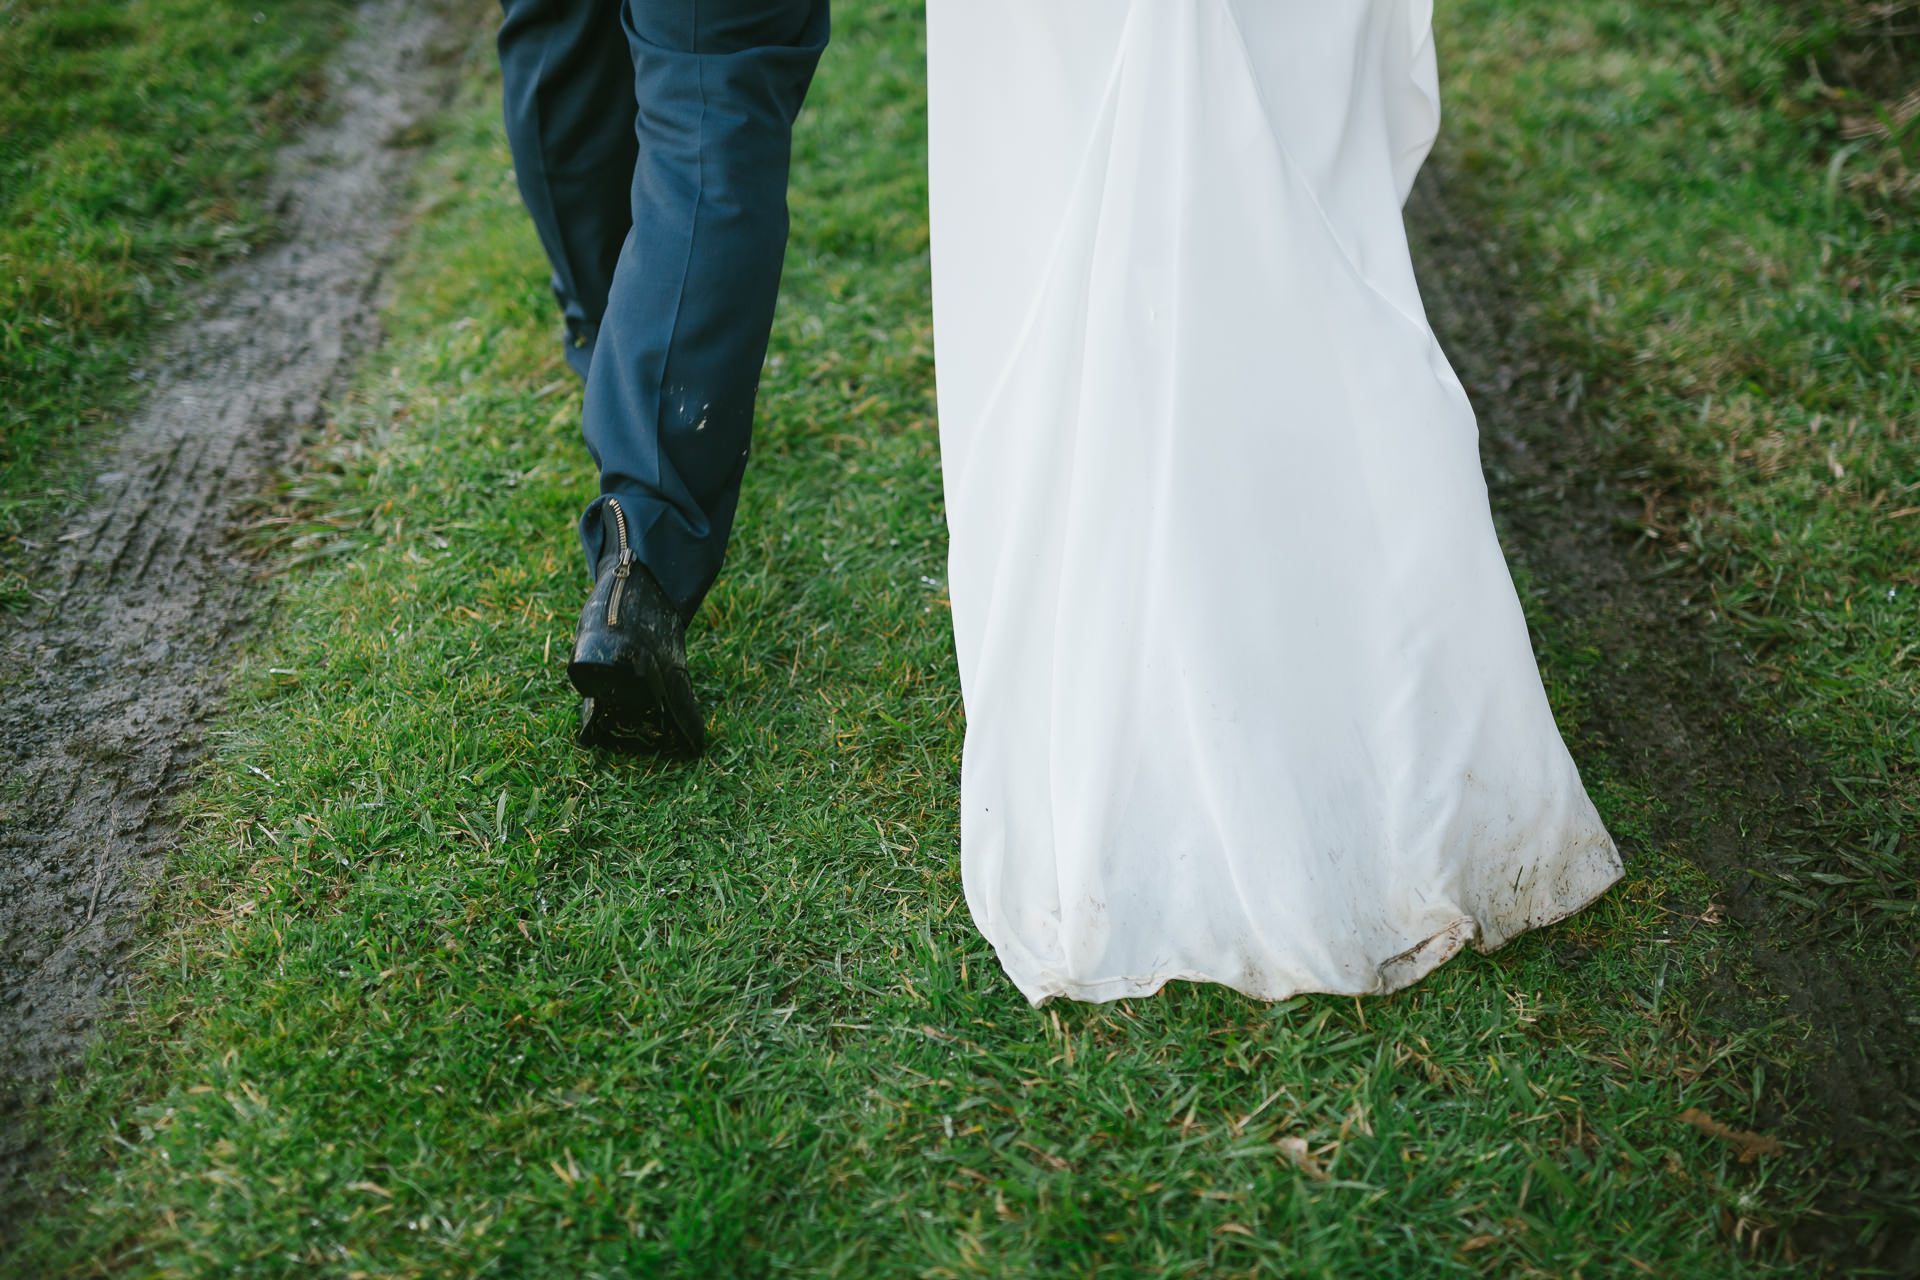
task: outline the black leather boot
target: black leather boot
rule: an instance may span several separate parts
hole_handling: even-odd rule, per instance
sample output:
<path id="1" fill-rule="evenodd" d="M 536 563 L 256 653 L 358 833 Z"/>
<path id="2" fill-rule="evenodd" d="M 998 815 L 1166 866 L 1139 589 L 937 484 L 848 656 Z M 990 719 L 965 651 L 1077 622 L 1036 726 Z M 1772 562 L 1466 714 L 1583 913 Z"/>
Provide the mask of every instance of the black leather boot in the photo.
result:
<path id="1" fill-rule="evenodd" d="M 634 557 L 625 515 L 616 497 L 602 503 L 603 548 L 596 567 L 595 584 L 579 620 L 569 678 L 584 699 L 579 740 L 582 745 L 632 753 L 698 754 L 704 747 L 704 719 L 688 675 L 682 618 L 651 572 Z"/>

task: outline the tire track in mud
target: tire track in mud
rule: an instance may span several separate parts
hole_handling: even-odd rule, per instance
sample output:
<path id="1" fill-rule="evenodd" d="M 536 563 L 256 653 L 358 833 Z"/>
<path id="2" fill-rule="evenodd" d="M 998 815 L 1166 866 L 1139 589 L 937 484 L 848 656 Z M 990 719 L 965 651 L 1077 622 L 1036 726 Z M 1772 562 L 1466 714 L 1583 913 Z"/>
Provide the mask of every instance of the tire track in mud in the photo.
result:
<path id="1" fill-rule="evenodd" d="M 1588 725 L 1611 769 L 1664 804 L 1652 835 L 1683 853 L 1708 876 L 1728 919 L 1716 943 L 1756 984 L 1743 990 L 1729 978 L 1700 996 L 1717 1019 L 1735 1026 L 1769 1021 L 1784 1013 L 1807 1032 L 1804 1064 L 1787 1084 L 1802 1105 L 1796 1117 L 1759 1110 L 1758 1125 L 1818 1123 L 1858 1162 L 1856 1188 L 1821 1195 L 1820 1213 L 1842 1219 L 1854 1211 L 1877 1211 L 1897 1219 L 1876 1241 L 1859 1241 L 1845 1221 L 1803 1223 L 1795 1232 L 1798 1247 L 1843 1267 L 1864 1263 L 1920 1276 L 1920 1034 L 1903 990 L 1905 978 L 1812 931 L 1796 909 L 1771 893 L 1768 873 L 1790 869 L 1783 856 L 1828 851 L 1850 839 L 1841 818 L 1851 808 L 1815 762 L 1820 753 L 1785 734 L 1745 700 L 1728 658 L 1699 622 L 1705 584 L 1683 572 L 1659 578 L 1619 531 L 1640 526 L 1641 505 L 1578 410 L 1579 378 L 1540 350 L 1498 244 L 1475 220 L 1443 146 L 1429 161 L 1406 208 L 1407 225 L 1430 319 L 1479 414 L 1484 467 L 1507 553 L 1544 593 L 1544 608 L 1602 646 L 1603 666 L 1587 678 Z"/>
<path id="2" fill-rule="evenodd" d="M 236 503 L 256 494 L 378 332 L 376 294 L 402 214 L 400 194 L 418 151 L 406 143 L 451 89 L 445 20 L 435 4 L 366 0 L 330 65 L 324 115 L 278 155 L 269 190 L 281 238 L 215 275 L 145 358 L 153 390 L 118 439 L 107 443 L 87 503 L 38 537 L 35 604 L 21 617 L 0 620 L 0 1180 L 18 1168 L 25 1138 L 10 1132 L 20 1099 L 77 1057 L 123 978 L 119 972 L 179 824 L 168 803 L 191 773 L 235 638 L 260 597 L 229 535 Z"/>

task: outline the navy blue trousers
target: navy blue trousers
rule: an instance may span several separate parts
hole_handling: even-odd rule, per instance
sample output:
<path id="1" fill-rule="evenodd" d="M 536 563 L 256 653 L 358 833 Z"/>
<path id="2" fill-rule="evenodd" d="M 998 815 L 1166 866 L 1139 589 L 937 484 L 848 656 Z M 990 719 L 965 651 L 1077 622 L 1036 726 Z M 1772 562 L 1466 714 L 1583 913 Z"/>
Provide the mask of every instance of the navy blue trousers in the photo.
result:
<path id="1" fill-rule="evenodd" d="M 552 266 L 552 285 L 565 320 L 567 357 L 586 382 L 583 434 L 600 474 L 600 495 L 580 520 L 581 539 L 591 569 L 601 550 L 600 504 L 618 495 L 639 557 L 689 619 L 719 573 L 749 452 L 754 403 L 774 312 L 788 230 L 787 198 L 791 129 L 829 35 L 829 0 L 502 0 L 505 20 L 498 36 L 506 123 L 518 184 Z"/>

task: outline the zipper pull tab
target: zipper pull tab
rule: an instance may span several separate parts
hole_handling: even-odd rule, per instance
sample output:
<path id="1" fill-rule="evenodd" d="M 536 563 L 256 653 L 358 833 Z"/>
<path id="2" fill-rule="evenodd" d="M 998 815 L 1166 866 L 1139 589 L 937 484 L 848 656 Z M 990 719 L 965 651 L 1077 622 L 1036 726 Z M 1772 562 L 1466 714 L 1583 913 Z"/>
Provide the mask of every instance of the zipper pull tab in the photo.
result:
<path id="1" fill-rule="evenodd" d="M 619 624 L 619 608 L 626 584 L 630 577 L 635 558 L 631 549 L 622 549 L 619 560 L 614 570 L 614 583 L 609 598 L 607 614 L 607 624 L 610 628 Z"/>

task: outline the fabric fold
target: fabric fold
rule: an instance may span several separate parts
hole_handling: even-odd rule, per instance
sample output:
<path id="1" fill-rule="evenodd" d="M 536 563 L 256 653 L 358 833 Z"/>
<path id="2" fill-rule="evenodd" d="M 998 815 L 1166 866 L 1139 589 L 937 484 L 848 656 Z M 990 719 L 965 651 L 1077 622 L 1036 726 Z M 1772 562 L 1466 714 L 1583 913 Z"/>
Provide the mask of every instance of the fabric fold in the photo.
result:
<path id="1" fill-rule="evenodd" d="M 954 628 L 968 722 L 962 774 L 963 873 L 970 911 L 1030 1000 L 1146 995 L 1172 979 L 1220 982 L 1266 999 L 1307 991 L 1382 992 L 1416 979 L 1471 941 L 1484 949 L 1582 907 L 1615 879 L 1619 860 L 1553 724 L 1488 510 L 1471 408 L 1425 324 L 1398 209 L 1438 122 L 1428 0 L 1391 0 L 1314 8 L 1240 0 L 931 0 L 928 4 L 936 338 Z"/>

